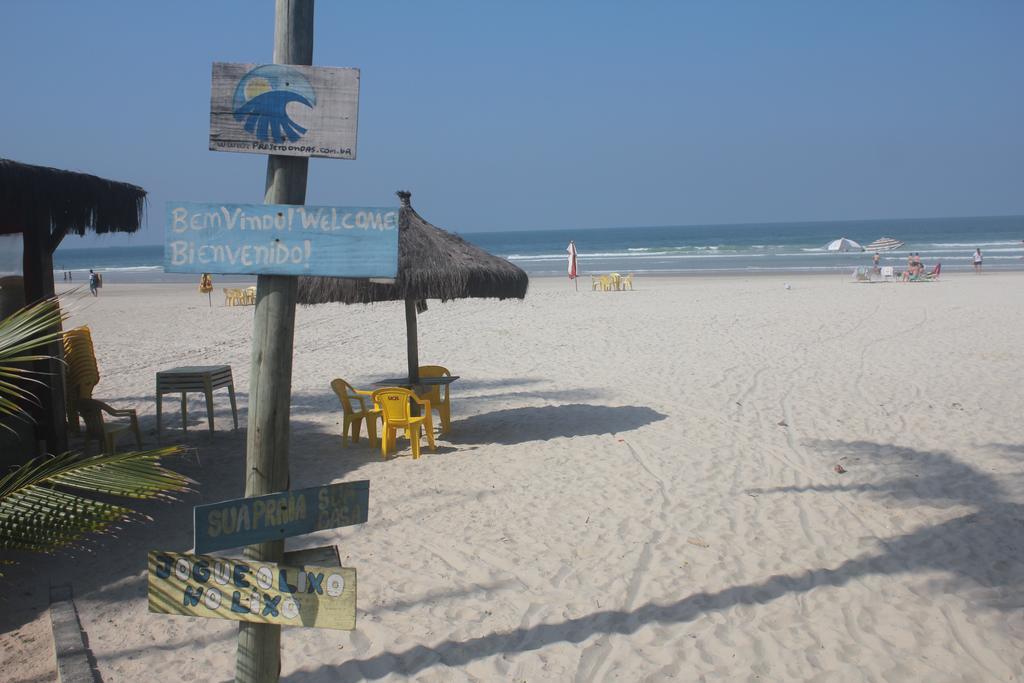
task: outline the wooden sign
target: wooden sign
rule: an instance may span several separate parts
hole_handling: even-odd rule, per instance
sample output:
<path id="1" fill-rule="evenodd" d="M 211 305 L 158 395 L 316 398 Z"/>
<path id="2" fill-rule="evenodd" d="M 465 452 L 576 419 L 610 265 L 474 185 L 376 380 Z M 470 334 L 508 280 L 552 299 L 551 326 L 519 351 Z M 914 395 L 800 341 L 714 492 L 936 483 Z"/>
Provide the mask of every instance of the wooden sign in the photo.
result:
<path id="1" fill-rule="evenodd" d="M 247 498 L 242 498 L 194 507 L 194 552 L 203 553 L 247 545 L 366 522 L 368 512 L 369 480 L 362 480 L 328 485 Z"/>
<path id="2" fill-rule="evenodd" d="M 273 64 L 256 65 L 252 64 L 213 63 L 209 150 L 297 156 L 355 159 L 360 72 L 353 68 L 336 68 Z"/>
<path id="3" fill-rule="evenodd" d="M 157 551 L 149 551 L 148 556 L 148 600 L 150 612 L 197 617 L 214 618 L 282 625 L 351 630 L 355 629 L 356 585 L 356 569 L 350 568 L 314 566 L 289 566 L 248 560 Z"/>
<path id="4" fill-rule="evenodd" d="M 392 278 L 397 276 L 399 208 L 168 202 L 166 216 L 164 266 L 165 272 L 277 275 L 312 275 L 363 278 L 377 277 Z"/>

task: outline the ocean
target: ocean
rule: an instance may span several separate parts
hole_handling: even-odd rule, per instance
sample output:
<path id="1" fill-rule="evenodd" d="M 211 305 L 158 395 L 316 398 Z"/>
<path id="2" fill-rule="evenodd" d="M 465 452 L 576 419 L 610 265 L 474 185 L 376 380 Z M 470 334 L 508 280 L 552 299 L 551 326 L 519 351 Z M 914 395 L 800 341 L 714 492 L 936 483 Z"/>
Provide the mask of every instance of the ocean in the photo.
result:
<path id="1" fill-rule="evenodd" d="M 919 252 L 926 269 L 941 261 L 944 271 L 970 270 L 974 248 L 982 249 L 985 270 L 1024 270 L 1024 216 L 847 221 L 574 229 L 528 230 L 462 234 L 463 238 L 493 253 L 511 260 L 532 275 L 565 275 L 568 243 L 572 239 L 578 248 L 578 273 L 694 274 L 839 272 L 871 264 L 871 252 L 828 253 L 824 245 L 843 236 L 865 245 L 881 237 L 892 237 L 906 242 L 902 248 L 881 254 L 882 265 L 902 266 L 911 252 Z M 62 281 L 63 271 L 71 271 L 77 281 L 91 268 L 105 274 L 105 281 L 171 281 L 194 280 L 197 276 L 162 273 L 163 246 L 72 248 L 76 240 L 69 237 L 53 257 L 57 282 Z M 245 275 L 219 278 L 218 281 L 246 281 Z"/>

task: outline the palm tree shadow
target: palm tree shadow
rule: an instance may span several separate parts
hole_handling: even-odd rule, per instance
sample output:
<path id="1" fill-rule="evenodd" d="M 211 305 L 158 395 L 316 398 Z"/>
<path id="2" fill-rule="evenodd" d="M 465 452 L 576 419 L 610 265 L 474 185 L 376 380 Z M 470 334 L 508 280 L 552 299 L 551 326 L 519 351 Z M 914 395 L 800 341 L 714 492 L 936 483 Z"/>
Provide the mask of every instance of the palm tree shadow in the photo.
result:
<path id="1" fill-rule="evenodd" d="M 949 453 L 923 451 L 870 442 L 814 441 L 810 447 L 864 465 L 864 482 L 847 485 L 796 487 L 750 490 L 760 495 L 850 492 L 919 505 L 970 505 L 974 511 L 939 524 L 924 526 L 901 536 L 879 540 L 877 550 L 850 559 L 833 568 L 816 568 L 793 574 L 772 576 L 760 582 L 734 586 L 715 593 L 698 592 L 666 604 L 649 603 L 631 611 L 605 610 L 557 623 L 546 623 L 459 641 L 448 640 L 433 646 L 417 645 L 399 653 L 385 652 L 369 658 L 347 661 L 339 667 L 324 666 L 298 672 L 284 680 L 311 681 L 374 679 L 396 673 L 410 677 L 436 664 L 455 668 L 489 656 L 534 650 L 559 642 L 579 643 L 599 634 L 631 634 L 651 623 L 674 624 L 691 622 L 703 614 L 742 605 L 766 604 L 788 594 L 803 593 L 819 587 L 840 587 L 858 578 L 940 571 L 947 578 L 929 581 L 926 588 L 935 592 L 956 592 L 966 596 L 975 607 L 1005 611 L 1024 609 L 1024 564 L 1018 560 L 1024 547 L 1024 505 L 1004 500 L 1001 487 L 991 476 L 953 458 Z"/>
<path id="2" fill-rule="evenodd" d="M 512 408 L 484 413 L 452 422 L 451 442 L 458 444 L 470 444 L 493 443 L 507 445 L 569 437 L 622 433 L 665 419 L 667 416 L 644 406 L 610 406 L 587 404 L 565 404 L 550 406 Z"/>

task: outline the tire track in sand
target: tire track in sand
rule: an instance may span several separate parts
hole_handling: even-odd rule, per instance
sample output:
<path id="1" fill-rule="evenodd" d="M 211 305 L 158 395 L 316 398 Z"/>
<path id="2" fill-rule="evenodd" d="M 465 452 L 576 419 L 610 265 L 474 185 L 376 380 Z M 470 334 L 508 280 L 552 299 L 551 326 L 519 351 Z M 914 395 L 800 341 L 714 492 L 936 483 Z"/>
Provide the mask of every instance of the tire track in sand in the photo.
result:
<path id="1" fill-rule="evenodd" d="M 627 440 L 622 440 L 632 457 L 654 482 L 657 486 L 659 503 L 656 510 L 652 512 L 644 522 L 651 532 L 648 538 L 644 543 L 627 584 L 624 599 L 619 609 L 627 613 L 636 608 L 636 604 L 652 561 L 654 550 L 660 542 L 667 526 L 670 502 L 667 485 L 664 478 L 652 465 L 640 448 L 636 447 Z M 578 683 L 588 683 L 592 681 L 606 680 L 609 664 L 615 660 L 611 656 L 620 646 L 622 639 L 612 640 L 612 633 L 603 633 L 581 652 L 574 680 Z"/>

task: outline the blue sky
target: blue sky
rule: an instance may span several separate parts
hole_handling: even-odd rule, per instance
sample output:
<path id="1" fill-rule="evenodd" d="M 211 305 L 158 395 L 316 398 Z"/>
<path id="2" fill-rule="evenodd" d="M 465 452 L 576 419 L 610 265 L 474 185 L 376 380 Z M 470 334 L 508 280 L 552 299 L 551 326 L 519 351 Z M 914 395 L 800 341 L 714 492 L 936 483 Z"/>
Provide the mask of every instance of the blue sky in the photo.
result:
<path id="1" fill-rule="evenodd" d="M 392 205 L 394 189 L 411 188 L 415 207 L 433 223 L 462 232 L 510 229 L 1024 214 L 1024 54 L 1022 2 L 487 2 L 318 2 L 314 64 L 361 68 L 358 161 L 312 160 L 307 204 Z M 3 60 L 0 156 L 138 183 L 151 193 L 147 227 L 134 237 L 69 238 L 64 247 L 160 243 L 166 200 L 261 202 L 266 160 L 260 155 L 208 152 L 210 65 L 212 61 L 269 62 L 272 50 L 273 4 L 270 0 L 242 2 L 40 2 L 4 2 L 0 41 Z"/>

